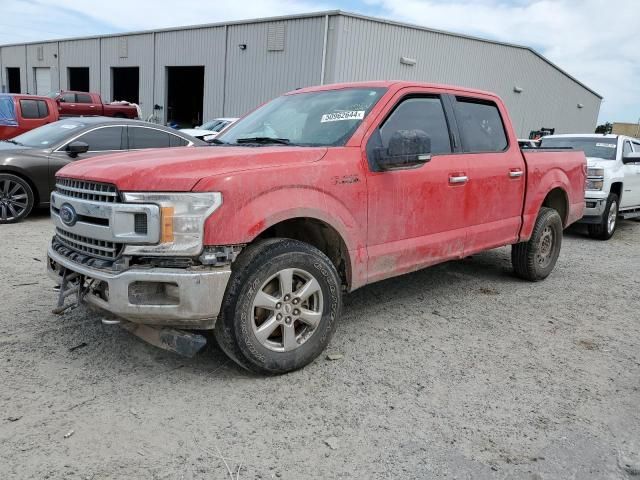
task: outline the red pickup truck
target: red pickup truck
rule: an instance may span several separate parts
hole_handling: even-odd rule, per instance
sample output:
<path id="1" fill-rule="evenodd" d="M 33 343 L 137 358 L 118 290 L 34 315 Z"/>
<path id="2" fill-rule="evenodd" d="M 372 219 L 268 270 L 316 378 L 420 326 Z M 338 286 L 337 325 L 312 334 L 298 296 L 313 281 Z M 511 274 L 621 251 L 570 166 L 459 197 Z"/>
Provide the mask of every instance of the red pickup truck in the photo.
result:
<path id="1" fill-rule="evenodd" d="M 371 82 L 322 86 L 293 91 L 262 106 L 225 131 L 211 147 L 122 154 L 74 163 L 59 171 L 50 211 L 57 231 L 48 249 L 48 272 L 61 286 L 57 312 L 66 308 L 65 297 L 74 294 L 146 340 L 184 354 L 194 354 L 205 342 L 188 329 L 213 329 L 220 347 L 241 366 L 260 373 L 284 373 L 304 366 L 320 354 L 331 339 L 342 310 L 342 294 L 377 281 L 500 246 L 512 245 L 512 262 L 516 275 L 535 282 L 552 272 L 560 252 L 563 229 L 583 216 L 586 159 L 581 151 L 520 149 L 502 100 L 491 93 L 448 86 L 399 82 Z"/>
<path id="2" fill-rule="evenodd" d="M 114 102 L 107 104 L 103 104 L 100 94 L 75 91 L 62 91 L 51 94 L 52 98 L 57 102 L 60 117 L 73 116 L 100 116 L 135 119 L 139 117 L 138 109 L 136 105 L 125 102 Z"/>
<path id="3" fill-rule="evenodd" d="M 57 105 L 50 98 L 32 95 L 10 94 L 0 94 L 0 140 L 5 140 L 13 138 L 25 132 L 58 120 Z"/>

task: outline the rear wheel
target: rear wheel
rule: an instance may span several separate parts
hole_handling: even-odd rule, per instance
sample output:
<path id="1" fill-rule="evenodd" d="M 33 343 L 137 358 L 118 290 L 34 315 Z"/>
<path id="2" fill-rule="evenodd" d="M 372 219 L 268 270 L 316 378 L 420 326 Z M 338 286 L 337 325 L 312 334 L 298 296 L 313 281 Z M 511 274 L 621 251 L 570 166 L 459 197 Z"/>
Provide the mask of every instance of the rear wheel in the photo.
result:
<path id="1" fill-rule="evenodd" d="M 552 271 L 557 261 L 561 247 L 563 231 L 562 221 L 557 211 L 546 207 L 542 207 L 536 221 L 532 235 L 529 241 L 516 244 L 512 246 L 512 263 L 515 273 L 521 278 L 532 281 L 538 281 L 547 277 Z"/>
<path id="2" fill-rule="evenodd" d="M 341 282 L 333 264 L 322 252 L 305 243 L 288 239 L 274 239 L 261 242 L 246 249 L 235 263 L 220 315 L 215 328 L 215 336 L 222 350 L 243 367 L 258 373 L 279 374 L 302 368 L 316 358 L 328 344 L 333 333 L 341 310 Z"/>
<path id="3" fill-rule="evenodd" d="M 19 222 L 27 216 L 33 208 L 34 200 L 34 194 L 29 184 L 21 178 L 10 174 L 0 174 L 0 224 L 13 223 Z"/>
<path id="4" fill-rule="evenodd" d="M 602 240 L 607 240 L 611 238 L 615 232 L 617 225 L 619 205 L 619 198 L 617 194 L 611 193 L 608 198 L 603 217 L 601 222 L 597 224 L 588 224 L 588 233 L 590 237 Z"/>

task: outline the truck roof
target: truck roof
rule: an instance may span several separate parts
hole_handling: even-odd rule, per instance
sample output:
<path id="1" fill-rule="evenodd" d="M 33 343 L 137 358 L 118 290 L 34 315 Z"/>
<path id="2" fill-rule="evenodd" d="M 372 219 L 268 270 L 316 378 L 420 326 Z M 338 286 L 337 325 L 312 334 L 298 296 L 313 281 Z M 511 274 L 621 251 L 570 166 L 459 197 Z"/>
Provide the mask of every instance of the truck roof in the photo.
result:
<path id="1" fill-rule="evenodd" d="M 46 96 L 40 95 L 26 94 L 6 93 L 0 93 L 0 96 L 7 96 L 17 98 L 39 99 L 49 99 L 51 98 Z"/>
<path id="2" fill-rule="evenodd" d="M 604 134 L 590 133 L 588 134 L 560 134 L 548 135 L 542 138 L 580 138 L 578 137 L 587 138 L 617 138 L 620 136 L 616 134 Z"/>
<path id="3" fill-rule="evenodd" d="M 288 95 L 299 93 L 347 88 L 392 88 L 399 89 L 409 87 L 420 87 L 425 88 L 453 90 L 471 94 L 486 95 L 498 98 L 496 94 L 492 92 L 452 85 L 420 82 L 393 80 L 387 81 L 373 81 L 351 82 L 328 84 L 320 86 L 315 86 L 297 89 L 286 93 Z"/>

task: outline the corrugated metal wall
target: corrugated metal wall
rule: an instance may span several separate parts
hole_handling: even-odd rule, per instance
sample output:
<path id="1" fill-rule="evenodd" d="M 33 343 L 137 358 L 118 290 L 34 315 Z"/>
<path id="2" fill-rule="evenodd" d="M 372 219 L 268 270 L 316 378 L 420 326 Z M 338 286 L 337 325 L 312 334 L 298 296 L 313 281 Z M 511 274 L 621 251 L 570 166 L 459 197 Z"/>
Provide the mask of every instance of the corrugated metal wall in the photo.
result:
<path id="1" fill-rule="evenodd" d="M 240 115 L 283 92 L 321 83 L 323 45 L 325 37 L 325 15 L 311 16 L 97 38 L 0 47 L 0 62 L 2 85 L 6 85 L 6 67 L 20 67 L 22 92 L 34 92 L 35 67 L 51 67 L 52 88 L 68 88 L 67 67 L 90 67 L 90 88 L 101 93 L 105 101 L 112 100 L 112 67 L 140 67 L 139 95 L 144 119 L 152 114 L 154 104 L 166 106 L 167 66 L 205 66 L 204 118 Z M 329 17 L 324 78 L 326 83 L 347 81 L 400 79 L 452 84 L 494 91 L 506 101 L 518 134 L 527 137 L 530 130 L 542 127 L 555 127 L 558 132 L 594 131 L 601 99 L 529 50 L 333 12 Z M 401 64 L 402 56 L 417 60 L 414 66 Z M 522 88 L 522 93 L 514 93 L 514 86 Z M 159 116 L 165 122 L 166 108 Z"/>
<path id="2" fill-rule="evenodd" d="M 16 46 L 2 47 L 0 59 L 1 63 L 1 74 L 0 79 L 2 84 L 0 90 L 6 91 L 8 89 L 7 68 L 20 68 L 20 79 L 21 93 L 27 93 L 26 61 L 26 46 L 22 45 Z"/>
<path id="3" fill-rule="evenodd" d="M 96 92 L 100 92 L 100 71 L 101 67 L 100 60 L 100 39 L 87 39 L 83 40 L 64 41 L 59 43 L 60 71 L 60 88 L 64 90 L 69 89 L 68 76 L 68 68 L 73 67 L 89 67 L 89 74 L 90 90 Z"/>
<path id="4" fill-rule="evenodd" d="M 135 35 L 126 35 L 114 37 L 105 37 L 101 39 L 100 59 L 101 71 L 100 93 L 105 102 L 122 99 L 112 99 L 112 67 L 139 67 L 139 102 L 143 112 L 143 117 L 146 117 L 152 113 L 154 102 L 154 33 Z"/>
<path id="5" fill-rule="evenodd" d="M 35 68 L 50 68 L 51 86 L 51 90 L 59 89 L 60 81 L 58 61 L 59 59 L 58 50 L 58 42 L 51 42 L 49 43 L 33 44 L 27 45 L 26 49 L 27 67 L 26 71 L 27 89 L 27 93 L 36 93 L 35 76 Z"/>
<path id="6" fill-rule="evenodd" d="M 163 106 L 162 117 L 166 116 L 166 110 L 167 67 L 176 66 L 204 66 L 204 85 L 203 116 L 205 120 L 222 115 L 224 94 L 224 76 L 226 27 L 218 27 L 156 33 L 155 64 L 155 98 L 154 103 Z"/>
<path id="7" fill-rule="evenodd" d="M 542 127 L 555 127 L 558 132 L 593 132 L 601 104 L 599 98 L 527 49 L 518 48 L 413 28 L 348 16 L 340 16 L 335 23 L 336 33 L 336 48 L 332 50 L 329 60 L 331 76 L 328 80 L 336 82 L 348 81 L 397 79 L 452 84 L 492 91 L 500 95 L 506 102 L 518 135 L 527 137 L 530 130 Z M 402 56 L 417 60 L 414 66 L 402 64 L 400 60 Z M 514 93 L 514 86 L 522 87 L 522 93 Z"/>
<path id="8" fill-rule="evenodd" d="M 227 64 L 224 114 L 228 116 L 238 116 L 254 108 L 264 102 L 282 93 L 298 88 L 319 84 L 321 79 L 322 61 L 322 52 L 324 37 L 324 17 L 286 20 L 282 22 L 266 22 L 228 26 L 228 37 Z M 269 25 L 284 24 L 284 50 L 268 51 L 267 45 Z M 238 45 L 247 45 L 243 51 Z"/>

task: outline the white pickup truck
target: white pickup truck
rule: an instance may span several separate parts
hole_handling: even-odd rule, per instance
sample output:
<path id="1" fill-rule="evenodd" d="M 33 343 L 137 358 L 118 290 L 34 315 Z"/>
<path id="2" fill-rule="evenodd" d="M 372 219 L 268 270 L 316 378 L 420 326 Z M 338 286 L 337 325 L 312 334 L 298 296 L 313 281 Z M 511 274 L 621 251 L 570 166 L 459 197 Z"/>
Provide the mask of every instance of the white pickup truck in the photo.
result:
<path id="1" fill-rule="evenodd" d="M 586 207 L 584 217 L 579 221 L 588 225 L 588 232 L 591 237 L 606 240 L 612 237 L 616 229 L 618 217 L 629 218 L 640 217 L 640 139 L 619 135 L 579 134 L 543 136 L 540 148 L 571 148 L 584 151 L 588 163 L 587 182 L 585 196 Z"/>

